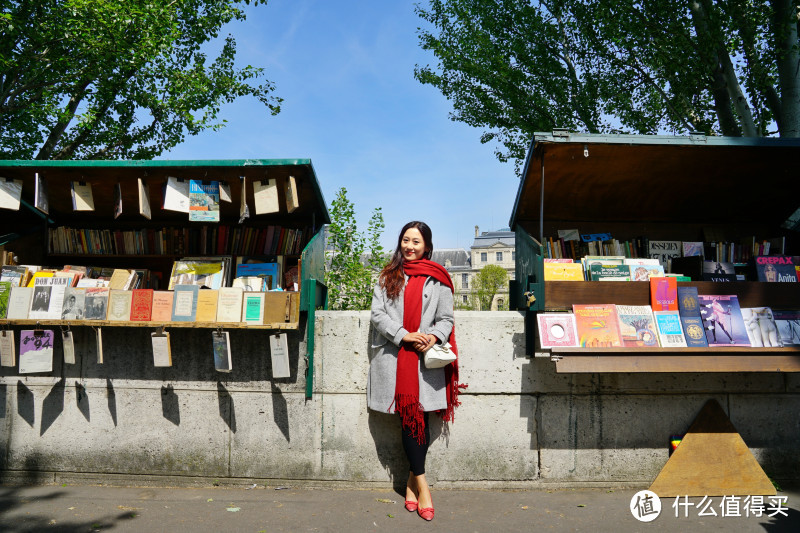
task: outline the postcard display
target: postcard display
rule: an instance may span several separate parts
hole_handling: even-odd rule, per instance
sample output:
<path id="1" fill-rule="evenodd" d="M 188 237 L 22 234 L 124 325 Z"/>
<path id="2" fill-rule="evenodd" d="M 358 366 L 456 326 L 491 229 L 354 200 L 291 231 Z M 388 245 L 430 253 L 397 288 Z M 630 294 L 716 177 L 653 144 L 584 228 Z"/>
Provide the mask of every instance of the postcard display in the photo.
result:
<path id="1" fill-rule="evenodd" d="M 49 264 L 56 262 L 55 254 L 63 255 L 66 266 L 5 267 L 0 278 L 0 319 L 36 327 L 15 332 L 7 328 L 0 332 L 0 364 L 7 367 L 19 366 L 19 374 L 52 372 L 54 349 L 62 352 L 64 364 L 79 364 L 83 349 L 73 338 L 72 326 L 91 326 L 94 333 L 86 338 L 96 343 L 97 364 L 103 364 L 103 327 L 151 327 L 152 362 L 155 367 L 172 367 L 173 354 L 169 328 L 213 327 L 208 339 L 208 363 L 221 372 L 232 372 L 236 348 L 226 328 L 297 329 L 299 308 L 298 257 L 316 228 L 298 220 L 304 227 L 285 226 L 286 214 L 279 224 L 268 217 L 282 213 L 299 215 L 301 181 L 292 175 L 281 179 L 240 176 L 240 188 L 231 188 L 231 177 L 221 181 L 165 176 L 163 186 L 146 177 L 120 179 L 107 187 L 94 178 L 53 179 L 53 173 L 34 173 L 24 179 L 5 178 L 0 167 L 0 215 L 13 216 L 9 211 L 20 211 L 21 200 L 32 195 L 35 209 L 57 220 L 48 228 L 47 251 Z M 277 333 L 261 344 L 272 357 L 273 377 L 289 378 L 289 356 L 286 333 Z M 125 262 L 163 261 L 160 257 L 175 258 L 167 278 L 155 279 L 148 270 L 126 267 Z M 235 204 L 242 221 L 250 217 L 266 215 L 267 224 L 239 226 L 225 214 L 224 203 Z M 59 225 L 58 215 L 73 214 L 94 222 L 70 229 Z M 112 268 L 92 266 L 94 259 L 115 258 L 120 264 Z M 129 230 L 131 223 L 115 227 L 113 220 L 121 221 L 137 217 L 143 230 Z M 177 213 L 185 213 L 186 223 L 170 226 Z M 66 213 L 57 211 L 64 201 L 56 195 L 65 195 L 70 208 Z M 62 331 L 39 327 L 39 323 L 60 326 Z M 318 218 L 325 223 L 327 212 Z M 114 337 L 106 335 L 106 344 Z"/>

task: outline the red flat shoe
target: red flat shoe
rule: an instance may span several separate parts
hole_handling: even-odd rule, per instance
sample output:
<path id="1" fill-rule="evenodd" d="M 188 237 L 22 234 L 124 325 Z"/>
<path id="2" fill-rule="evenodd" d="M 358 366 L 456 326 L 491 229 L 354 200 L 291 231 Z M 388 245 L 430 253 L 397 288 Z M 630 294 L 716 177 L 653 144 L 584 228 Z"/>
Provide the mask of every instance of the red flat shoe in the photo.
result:
<path id="1" fill-rule="evenodd" d="M 428 508 L 418 508 L 417 511 L 420 517 L 427 521 L 431 521 L 434 517 L 434 509 L 435 508 L 432 507 Z"/>
<path id="2" fill-rule="evenodd" d="M 418 502 L 415 501 L 405 500 L 405 508 L 410 512 L 412 512 L 417 511 L 418 507 Z"/>

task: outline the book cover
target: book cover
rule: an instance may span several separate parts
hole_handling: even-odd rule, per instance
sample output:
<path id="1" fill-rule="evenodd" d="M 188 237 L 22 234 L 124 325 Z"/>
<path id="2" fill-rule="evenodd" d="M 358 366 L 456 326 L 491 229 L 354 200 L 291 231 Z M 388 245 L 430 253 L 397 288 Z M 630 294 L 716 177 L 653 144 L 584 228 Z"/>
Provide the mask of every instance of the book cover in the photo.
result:
<path id="1" fill-rule="evenodd" d="M 73 210 L 76 211 L 94 211 L 95 209 L 91 184 L 86 182 L 71 181 L 71 195 Z"/>
<path id="2" fill-rule="evenodd" d="M 222 372 L 230 372 L 232 369 L 232 359 L 230 347 L 229 332 L 225 331 L 212 331 L 212 341 L 215 370 Z"/>
<path id="3" fill-rule="evenodd" d="M 592 281 L 631 281 L 630 267 L 628 265 L 620 264 L 592 263 L 589 269 L 589 279 Z"/>
<path id="4" fill-rule="evenodd" d="M 697 287 L 689 286 L 677 287 L 678 303 L 678 310 L 681 316 L 693 316 L 700 317 L 700 310 Z"/>
<path id="5" fill-rule="evenodd" d="M 703 321 L 700 316 L 681 316 L 681 322 L 683 329 L 686 342 L 688 347 L 708 347 L 708 343 L 706 339 L 705 331 Z"/>
<path id="6" fill-rule="evenodd" d="M 171 290 L 177 285 L 191 285 L 204 286 L 208 288 L 216 290 L 224 286 L 229 268 L 227 265 L 227 259 L 221 256 L 219 259 L 202 259 L 186 258 L 174 262 L 169 282 L 168 289 Z"/>
<path id="7" fill-rule="evenodd" d="M 545 281 L 584 281 L 583 267 L 581 263 L 575 263 L 571 262 L 546 262 L 543 264 L 544 270 L 544 277 Z"/>
<path id="8" fill-rule="evenodd" d="M 659 264 L 642 264 L 640 265 L 634 264 L 629 265 L 632 281 L 648 281 L 654 277 L 664 277 L 665 273 L 663 267 Z"/>
<path id="9" fill-rule="evenodd" d="M 119 182 L 114 185 L 114 219 L 118 218 L 123 212 L 122 196 L 121 189 L 121 185 Z"/>
<path id="10" fill-rule="evenodd" d="M 212 222 L 219 222 L 220 215 L 219 182 L 213 181 L 204 183 L 202 180 L 190 180 L 189 193 L 189 221 Z"/>
<path id="11" fill-rule="evenodd" d="M 698 242 L 683 241 L 682 246 L 682 256 L 687 257 L 698 256 L 703 257 L 704 251 L 704 244 L 702 241 Z"/>
<path id="12" fill-rule="evenodd" d="M 654 311 L 654 317 L 660 345 L 665 348 L 686 347 L 687 343 L 682 328 L 680 315 L 678 311 Z"/>
<path id="13" fill-rule="evenodd" d="M 270 352 L 272 367 L 272 378 L 290 378 L 290 369 L 288 345 L 287 333 L 278 333 L 269 336 Z"/>
<path id="14" fill-rule="evenodd" d="M 48 277 L 50 278 L 37 278 L 35 281 L 34 290 L 31 302 L 31 307 L 28 316 L 31 319 L 60 319 L 65 293 L 69 280 L 66 278 Z"/>
<path id="15" fill-rule="evenodd" d="M 218 291 L 209 289 L 203 289 L 198 291 L 197 300 L 196 322 L 216 322 L 217 315 Z"/>
<path id="16" fill-rule="evenodd" d="M 236 277 L 250 277 L 255 276 L 262 277 L 267 290 L 273 290 L 279 286 L 279 276 L 280 268 L 277 262 L 264 262 L 262 263 L 241 263 L 236 265 Z"/>
<path id="17" fill-rule="evenodd" d="M 703 261 L 703 281 L 722 282 L 732 282 L 736 281 L 735 269 L 733 263 L 717 261 Z"/>
<path id="18" fill-rule="evenodd" d="M 556 347 L 578 347 L 579 345 L 575 317 L 572 313 L 537 313 L 537 318 L 540 346 L 544 349 Z"/>
<path id="19" fill-rule="evenodd" d="M 777 327 L 780 340 L 783 346 L 800 346 L 800 310 L 772 310 L 774 319 Z"/>
<path id="20" fill-rule="evenodd" d="M 230 185 L 228 182 L 221 181 L 219 184 L 220 202 L 232 203 L 232 197 Z"/>
<path id="21" fill-rule="evenodd" d="M 20 337 L 19 362 L 19 374 L 51 372 L 53 355 L 54 337 L 53 330 L 20 330 Z"/>
<path id="22" fill-rule="evenodd" d="M 6 319 L 8 312 L 8 307 L 10 294 L 12 285 L 10 281 L 0 281 L 0 319 Z"/>
<path id="23" fill-rule="evenodd" d="M 253 188 L 256 214 L 266 214 L 279 212 L 278 190 L 275 178 L 261 181 L 257 180 L 253 181 Z"/>
<path id="24" fill-rule="evenodd" d="M 251 324 L 263 324 L 264 308 L 264 292 L 243 292 L 242 317 L 242 321 Z"/>
<path id="25" fill-rule="evenodd" d="M 677 280 L 673 277 L 652 277 L 650 282 L 651 308 L 655 311 L 678 310 L 677 293 Z"/>
<path id="26" fill-rule="evenodd" d="M 621 347 L 622 343 L 620 338 L 615 305 L 611 304 L 600 304 L 596 305 L 586 304 L 574 304 L 573 309 L 578 333 L 579 345 L 583 347 Z"/>
<path id="27" fill-rule="evenodd" d="M 131 313 L 130 320 L 133 321 L 150 321 L 151 317 L 153 300 L 153 289 L 132 289 Z"/>
<path id="28" fill-rule="evenodd" d="M 797 272 L 793 260 L 791 256 L 758 256 L 753 259 L 753 263 L 756 275 L 756 279 L 761 282 L 791 282 L 795 283 L 798 281 Z"/>
<path id="29" fill-rule="evenodd" d="M 95 328 L 96 346 L 96 360 L 97 364 L 104 364 L 104 355 L 102 337 L 102 328 L 100 327 Z"/>
<path id="30" fill-rule="evenodd" d="M 543 263 L 574 263 L 573 259 L 569 258 L 548 258 L 546 257 L 542 259 Z"/>
<path id="31" fill-rule="evenodd" d="M 174 295 L 172 313 L 172 321 L 194 321 L 196 316 L 197 308 L 197 302 L 199 286 L 195 285 L 176 285 L 173 291 Z"/>
<path id="32" fill-rule="evenodd" d="M 107 315 L 107 307 L 109 292 L 108 288 L 103 287 L 101 288 L 85 288 L 85 320 L 105 320 Z"/>
<path id="33" fill-rule="evenodd" d="M 34 272 L 30 278 L 27 287 L 34 287 L 37 279 L 46 278 L 50 278 L 54 276 L 54 271 L 46 270 L 39 270 L 41 271 Z"/>
<path id="34" fill-rule="evenodd" d="M 769 307 L 757 307 L 755 308 L 742 308 L 741 311 L 746 328 L 751 347 L 782 347 L 783 345 L 780 339 L 777 326 L 772 311 Z"/>
<path id="35" fill-rule="evenodd" d="M 296 180 L 293 176 L 289 176 L 285 182 L 285 194 L 287 210 L 288 213 L 292 213 L 294 211 L 299 207 L 299 203 Z"/>
<path id="36" fill-rule="evenodd" d="M 627 257 L 623 260 L 623 264 L 627 265 L 636 266 L 660 266 L 659 260 L 655 258 L 627 258 Z"/>
<path id="37" fill-rule="evenodd" d="M 648 244 L 648 257 L 658 259 L 665 271 L 670 271 L 670 262 L 673 257 L 681 257 L 681 241 L 650 240 Z"/>
<path id="38" fill-rule="evenodd" d="M 168 367 L 172 366 L 170 337 L 170 333 L 165 331 L 160 333 L 156 332 L 151 333 L 151 338 L 153 353 L 154 367 Z"/>
<path id="39" fill-rule="evenodd" d="M 250 292 L 265 291 L 265 279 L 258 276 L 249 276 L 245 277 L 238 277 L 233 280 L 232 287 L 240 288 L 246 292 Z"/>
<path id="40" fill-rule="evenodd" d="M 20 202 L 21 198 L 23 181 L 7 178 L 0 177 L 0 208 L 18 211 L 20 207 Z"/>
<path id="41" fill-rule="evenodd" d="M 68 287 L 65 292 L 61 313 L 61 320 L 84 320 L 85 316 L 85 308 L 86 304 L 85 300 L 86 294 L 86 288 Z"/>
<path id="42" fill-rule="evenodd" d="M 234 287 L 224 287 L 219 289 L 218 294 L 217 322 L 237 323 L 241 321 L 243 304 L 243 289 Z"/>
<path id="43" fill-rule="evenodd" d="M 150 221 L 151 217 L 151 213 L 149 189 L 149 185 L 142 180 L 142 178 L 138 178 L 139 213 Z"/>
<path id="44" fill-rule="evenodd" d="M 22 287 L 28 286 L 30 273 L 27 267 L 20 265 L 4 265 L 0 270 L 0 281 L 9 281 L 14 286 L 24 286 Z"/>
<path id="45" fill-rule="evenodd" d="M 174 294 L 172 291 L 154 291 L 153 294 L 151 318 L 151 321 L 156 322 L 170 322 L 172 318 L 172 313 Z"/>
<path id="46" fill-rule="evenodd" d="M 7 330 L 0 330 L 0 366 L 7 367 L 16 367 L 16 355 L 15 336 L 13 331 Z"/>
<path id="47" fill-rule="evenodd" d="M 62 341 L 63 359 L 65 364 L 76 364 L 73 333 L 71 329 L 64 330 L 62 327 Z"/>
<path id="48" fill-rule="evenodd" d="M 749 346 L 749 340 L 737 297 L 736 295 L 698 295 L 701 316 L 706 333 L 706 338 L 710 347 L 719 346 Z"/>
<path id="49" fill-rule="evenodd" d="M 34 205 L 37 209 L 46 214 L 49 214 L 49 205 L 47 184 L 45 178 L 38 173 L 35 173 L 35 182 Z"/>
<path id="50" fill-rule="evenodd" d="M 189 213 L 189 196 L 190 192 L 189 181 L 174 177 L 168 177 L 164 194 L 164 198 L 163 209 L 180 212 Z"/>
<path id="51" fill-rule="evenodd" d="M 27 319 L 33 294 L 33 287 L 22 287 L 12 286 L 8 304 L 7 319 L 11 320 L 18 319 Z"/>
<path id="52" fill-rule="evenodd" d="M 108 307 L 107 320 L 114 321 L 130 321 L 131 308 L 132 302 L 132 291 L 111 289 L 109 292 Z"/>
<path id="53" fill-rule="evenodd" d="M 246 183 L 247 181 L 246 176 L 241 176 L 241 183 L 240 206 L 239 212 L 240 216 L 239 220 L 239 224 L 242 224 L 250 215 L 249 209 L 246 196 L 247 191 L 247 187 Z"/>
<path id="54" fill-rule="evenodd" d="M 656 328 L 652 310 L 649 305 L 634 306 L 630 305 L 622 305 L 616 304 L 619 331 L 623 346 L 632 347 L 659 347 Z"/>

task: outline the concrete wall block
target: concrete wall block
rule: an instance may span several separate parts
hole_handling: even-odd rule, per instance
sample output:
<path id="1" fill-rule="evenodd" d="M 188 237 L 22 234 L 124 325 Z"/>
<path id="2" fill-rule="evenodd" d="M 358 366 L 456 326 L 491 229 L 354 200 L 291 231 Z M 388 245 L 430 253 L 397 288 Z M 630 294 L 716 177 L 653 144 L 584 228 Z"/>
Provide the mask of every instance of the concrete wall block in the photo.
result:
<path id="1" fill-rule="evenodd" d="M 307 402 L 303 393 L 282 393 L 276 389 L 271 392 L 230 392 L 231 448 L 231 476 L 278 479 L 316 479 L 319 469 L 319 454 L 320 444 L 319 429 L 321 422 L 321 402 L 319 397 Z"/>
<path id="2" fill-rule="evenodd" d="M 228 428 L 219 416 L 208 416 L 218 411 L 218 402 L 214 396 L 202 392 L 170 389 L 111 389 L 85 388 L 79 383 L 68 381 L 52 387 L 18 385 L 11 394 L 14 407 L 8 464 L 9 469 L 144 474 L 177 474 L 211 476 L 226 476 L 228 471 Z"/>
<path id="3" fill-rule="evenodd" d="M 668 459 L 669 441 L 670 435 L 685 433 L 709 397 L 704 395 L 659 396 L 643 395 L 593 395 L 550 395 L 540 397 L 540 421 L 541 475 L 543 479 L 585 481 L 652 481 Z M 726 406 L 725 396 L 716 396 L 721 405 Z"/>
<path id="4" fill-rule="evenodd" d="M 326 393 L 365 392 L 370 353 L 370 311 L 330 311 L 318 313 L 315 335 L 315 368 L 317 379 L 315 390 Z"/>
<path id="5" fill-rule="evenodd" d="M 768 475 L 777 479 L 800 479 L 800 449 L 797 444 L 800 440 L 800 395 L 786 394 L 784 395 L 730 395 L 730 419 L 734 426 Z"/>

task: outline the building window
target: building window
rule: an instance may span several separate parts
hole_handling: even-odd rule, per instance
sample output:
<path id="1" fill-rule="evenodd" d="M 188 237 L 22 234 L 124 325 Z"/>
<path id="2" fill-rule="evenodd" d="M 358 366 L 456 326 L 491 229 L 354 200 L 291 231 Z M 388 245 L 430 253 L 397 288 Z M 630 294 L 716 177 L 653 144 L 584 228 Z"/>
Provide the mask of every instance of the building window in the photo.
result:
<path id="1" fill-rule="evenodd" d="M 513 251 L 511 252 L 512 258 L 511 256 L 512 261 L 515 261 L 515 251 Z"/>
<path id="2" fill-rule="evenodd" d="M 502 310 L 504 305 L 504 300 L 501 298 L 497 300 L 497 308 L 498 310 Z"/>
<path id="3" fill-rule="evenodd" d="M 501 262 L 503 261 L 503 252 L 496 252 L 496 261 Z"/>
<path id="4" fill-rule="evenodd" d="M 463 304 L 468 304 L 468 296 L 466 295 L 462 295 L 462 300 Z"/>
<path id="5" fill-rule="evenodd" d="M 480 255 L 481 259 L 481 262 L 487 262 L 488 258 L 488 254 L 486 252 L 482 252 Z"/>
<path id="6" fill-rule="evenodd" d="M 462 288 L 464 289 L 468 289 L 469 287 L 469 275 L 463 272 L 462 277 Z"/>

